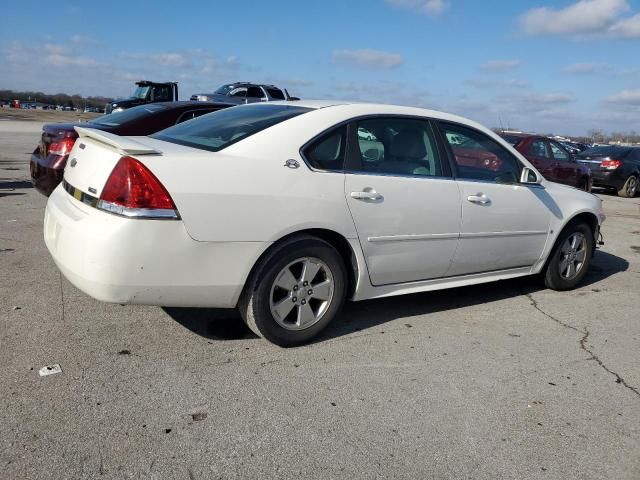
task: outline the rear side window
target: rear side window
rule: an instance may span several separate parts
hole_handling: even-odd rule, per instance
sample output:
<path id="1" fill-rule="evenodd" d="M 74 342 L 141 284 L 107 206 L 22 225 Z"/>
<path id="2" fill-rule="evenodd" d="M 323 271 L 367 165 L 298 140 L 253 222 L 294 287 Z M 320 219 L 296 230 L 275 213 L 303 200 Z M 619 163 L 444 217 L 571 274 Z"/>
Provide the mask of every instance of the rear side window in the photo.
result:
<path id="1" fill-rule="evenodd" d="M 310 165 L 314 168 L 322 170 L 335 171 L 340 171 L 343 169 L 346 146 L 346 126 L 342 126 L 324 135 L 305 148 L 303 152 L 304 156 Z"/>
<path id="2" fill-rule="evenodd" d="M 270 96 L 274 99 L 285 100 L 285 98 L 284 94 L 281 90 L 273 88 L 267 88 L 267 91 Z"/>
<path id="3" fill-rule="evenodd" d="M 502 146 L 486 135 L 476 130 L 455 124 L 442 123 L 441 128 L 453 154 L 458 178 L 511 184 L 519 181 L 521 169 L 521 165 L 515 157 Z"/>
<path id="4" fill-rule="evenodd" d="M 152 138 L 200 149 L 217 152 L 254 134 L 277 124 L 307 112 L 312 109 L 296 106 L 261 104 L 228 108 L 176 125 L 152 135 Z"/>

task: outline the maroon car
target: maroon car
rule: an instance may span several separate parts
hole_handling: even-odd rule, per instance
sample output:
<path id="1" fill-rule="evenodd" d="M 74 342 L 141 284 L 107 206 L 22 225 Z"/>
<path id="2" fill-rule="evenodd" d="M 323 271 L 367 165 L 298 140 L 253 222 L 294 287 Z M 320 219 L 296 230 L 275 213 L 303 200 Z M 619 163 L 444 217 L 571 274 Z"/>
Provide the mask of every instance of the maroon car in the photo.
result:
<path id="1" fill-rule="evenodd" d="M 536 135 L 513 133 L 503 133 L 501 136 L 527 158 L 547 180 L 572 186 L 586 191 L 590 191 L 593 183 L 591 170 L 585 166 L 577 162 L 574 156 L 570 153 L 559 143 L 547 137 Z"/>
<path id="2" fill-rule="evenodd" d="M 119 112 L 99 117 L 87 123 L 61 123 L 44 125 L 40 144 L 36 148 L 31 157 L 30 168 L 32 182 L 35 188 L 48 197 L 62 180 L 65 166 L 70 152 L 78 136 L 73 126 L 79 126 L 101 130 L 124 136 L 146 136 L 187 120 L 225 108 L 232 106 L 232 104 L 183 101 L 181 102 L 165 102 L 142 105 Z"/>

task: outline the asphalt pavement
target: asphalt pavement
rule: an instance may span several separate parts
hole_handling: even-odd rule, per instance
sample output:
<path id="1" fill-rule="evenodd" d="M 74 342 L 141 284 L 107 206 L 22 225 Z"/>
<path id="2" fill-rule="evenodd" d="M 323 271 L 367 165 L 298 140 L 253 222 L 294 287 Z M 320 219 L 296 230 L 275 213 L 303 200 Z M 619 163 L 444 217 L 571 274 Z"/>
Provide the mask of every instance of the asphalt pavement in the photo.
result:
<path id="1" fill-rule="evenodd" d="M 573 292 L 547 291 L 533 278 L 351 304 L 322 337 L 309 346 L 283 350 L 251 335 L 234 312 L 102 304 L 80 292 L 59 274 L 43 242 L 42 223 L 46 199 L 33 189 L 28 179 L 28 157 L 38 141 L 39 123 L 0 120 L 0 479 L 299 479 L 330 478 L 369 479 L 639 479 L 640 471 L 640 198 L 625 199 L 601 192 L 608 217 L 603 230 L 606 244 L 597 252 L 587 279 Z M 63 372 L 40 377 L 40 368 L 58 363 Z"/>

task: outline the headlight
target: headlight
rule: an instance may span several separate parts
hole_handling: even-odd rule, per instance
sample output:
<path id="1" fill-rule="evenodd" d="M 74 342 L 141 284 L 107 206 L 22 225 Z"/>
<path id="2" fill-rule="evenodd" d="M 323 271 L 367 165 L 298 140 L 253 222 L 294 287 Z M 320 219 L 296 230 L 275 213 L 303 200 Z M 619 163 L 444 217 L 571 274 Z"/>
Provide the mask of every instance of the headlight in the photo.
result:
<path id="1" fill-rule="evenodd" d="M 121 111 L 125 110 L 121 107 L 116 107 L 114 108 L 113 108 L 111 113 L 123 112 Z"/>
<path id="2" fill-rule="evenodd" d="M 202 101 L 204 102 L 209 101 L 209 97 L 206 95 L 196 95 L 196 100 L 198 101 Z"/>

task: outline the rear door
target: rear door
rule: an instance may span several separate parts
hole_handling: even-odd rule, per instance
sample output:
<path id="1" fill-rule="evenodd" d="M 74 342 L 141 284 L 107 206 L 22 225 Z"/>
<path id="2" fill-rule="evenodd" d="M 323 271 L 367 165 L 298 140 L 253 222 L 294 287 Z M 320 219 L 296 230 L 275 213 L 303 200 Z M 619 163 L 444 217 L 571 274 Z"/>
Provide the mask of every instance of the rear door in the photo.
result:
<path id="1" fill-rule="evenodd" d="M 577 186 L 579 184 L 577 163 L 573 160 L 571 154 L 559 144 L 553 141 L 549 141 L 549 145 L 553 156 L 553 175 L 557 182 L 573 186 Z"/>
<path id="2" fill-rule="evenodd" d="M 455 170 L 456 180 L 461 191 L 462 217 L 460 240 L 449 275 L 461 275 L 532 266 L 540 257 L 546 243 L 551 217 L 547 195 L 541 186 L 519 184 L 522 166 L 518 159 L 494 140 L 480 131 L 457 124 L 441 122 L 442 139 L 446 142 Z M 492 155 L 498 158 L 500 167 L 498 171 L 488 166 L 481 168 L 470 168 L 459 163 L 457 152 L 459 143 L 467 145 L 478 145 L 479 154 Z"/>
<path id="3" fill-rule="evenodd" d="M 374 286 L 411 282 L 447 276 L 457 246 L 461 221 L 460 192 L 450 173 L 450 169 L 438 146 L 430 123 L 427 119 L 407 117 L 387 117 L 381 116 L 358 120 L 350 126 L 350 145 L 345 174 L 345 195 L 365 257 L 371 281 Z"/>

